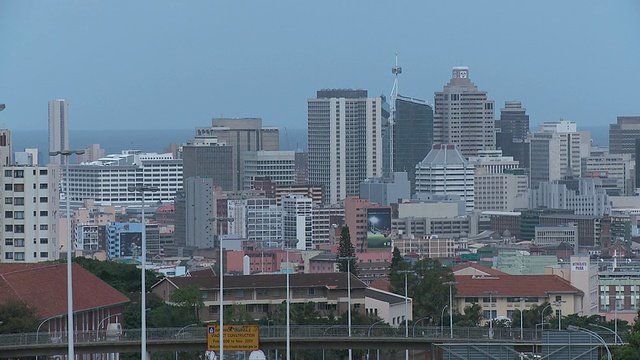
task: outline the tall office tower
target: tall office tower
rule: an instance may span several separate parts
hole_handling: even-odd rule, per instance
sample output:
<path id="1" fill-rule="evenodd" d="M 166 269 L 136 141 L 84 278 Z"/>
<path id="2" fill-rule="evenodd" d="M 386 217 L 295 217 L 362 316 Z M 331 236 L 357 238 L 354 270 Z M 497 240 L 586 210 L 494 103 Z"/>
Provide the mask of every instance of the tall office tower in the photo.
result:
<path id="1" fill-rule="evenodd" d="M 243 160 L 244 176 L 243 182 L 244 186 L 244 190 L 251 190 L 253 179 L 268 178 L 278 185 L 292 185 L 295 181 L 295 155 L 294 151 L 246 151 Z"/>
<path id="2" fill-rule="evenodd" d="M 383 97 L 369 98 L 366 90 L 334 89 L 318 91 L 316 99 L 308 99 L 308 145 L 309 183 L 323 186 L 325 203 L 335 204 L 349 196 L 358 194 L 360 182 L 367 178 L 382 176 L 382 125 L 385 119 L 383 112 Z"/>
<path id="3" fill-rule="evenodd" d="M 185 198 L 185 246 L 201 249 L 210 249 L 215 247 L 214 239 L 215 233 L 215 226 L 209 219 L 216 217 L 214 194 L 214 183 L 212 178 L 202 178 L 192 177 L 185 180 L 185 186 L 184 190 Z"/>
<path id="4" fill-rule="evenodd" d="M 513 139 L 517 139 L 522 140 L 526 139 L 529 131 L 529 115 L 526 114 L 526 109 L 521 107 L 521 101 L 505 101 L 505 108 L 501 108 L 500 120 L 496 120 L 496 128 L 501 130 L 499 131 L 503 133 L 510 133 Z"/>
<path id="5" fill-rule="evenodd" d="M 279 151 L 279 130 L 274 127 L 262 127 L 262 118 L 213 118 L 211 127 L 200 128 L 196 128 L 196 140 L 203 139 L 217 139 L 217 142 L 231 147 L 232 151 L 232 156 L 231 167 L 225 169 L 225 173 L 231 171 L 232 180 L 233 182 L 231 190 L 242 190 L 243 186 L 243 160 L 245 151 L 258 151 L 262 150 L 273 151 Z"/>
<path id="6" fill-rule="evenodd" d="M 495 127 L 494 102 L 487 99 L 487 93 L 479 90 L 469 77 L 469 69 L 465 67 L 453 67 L 452 78 L 442 92 L 435 92 L 434 138 L 434 144 L 453 144 L 465 157 L 474 156 L 481 150 L 491 150 L 495 148 Z"/>
<path id="7" fill-rule="evenodd" d="M 4 189 L 0 196 L 0 202 L 3 212 L 3 225 L 0 229 L 0 237 L 3 241 L 0 245 L 0 262 L 16 262 L 21 263 L 30 262 L 51 261 L 59 259 L 58 226 L 57 228 L 59 191 L 56 180 L 58 176 L 54 171 L 54 167 L 22 166 L 4 166 L 0 178 L 0 185 Z"/>
<path id="8" fill-rule="evenodd" d="M 421 100 L 414 99 L 398 95 L 395 102 L 395 108 L 393 124 L 393 130 L 390 129 L 391 121 L 387 122 L 383 129 L 385 141 L 388 141 L 390 134 L 393 134 L 393 171 L 389 170 L 391 162 L 386 159 L 390 156 L 389 148 L 390 144 L 385 144 L 384 161 L 385 168 L 383 172 L 385 177 L 389 177 L 396 172 L 406 172 L 411 185 L 411 194 L 415 189 L 415 165 L 421 161 L 429 152 L 433 143 L 433 109 L 429 104 Z"/>
<path id="9" fill-rule="evenodd" d="M 12 150 L 12 146 L 11 131 L 7 129 L 0 129 L 0 166 L 7 166 L 12 164 L 12 157 L 13 153 Z"/>
<path id="10" fill-rule="evenodd" d="M 182 146 L 183 175 L 184 181 L 192 177 L 208 177 L 212 178 L 215 186 L 221 186 L 223 190 L 228 191 L 235 190 L 234 186 L 233 159 L 233 148 L 217 141 L 215 138 L 196 138 L 195 140 L 191 140 Z"/>
<path id="11" fill-rule="evenodd" d="M 295 165 L 295 183 L 300 184 L 309 184 L 308 163 L 308 152 L 295 152 L 295 159 L 294 157 Z"/>
<path id="12" fill-rule="evenodd" d="M 590 136 L 589 131 L 577 131 L 576 123 L 564 120 L 556 122 L 546 122 L 539 127 L 539 131 L 532 132 L 529 136 L 531 148 L 530 155 L 530 162 L 531 188 L 536 189 L 541 182 L 549 182 L 577 177 L 581 177 L 581 158 L 589 156 Z"/>
<path id="13" fill-rule="evenodd" d="M 466 160 L 453 144 L 436 144 L 424 159 L 416 165 L 416 194 L 453 195 L 459 195 L 460 199 L 465 201 L 467 213 L 473 211 L 474 207 L 474 166 Z"/>
<path id="14" fill-rule="evenodd" d="M 68 104 L 66 100 L 62 99 L 50 100 L 48 104 L 48 119 L 49 127 L 48 131 L 49 139 L 49 152 L 64 150 L 69 149 L 68 116 Z M 54 164 L 64 164 L 68 157 L 62 156 L 49 156 L 49 163 Z"/>
<path id="15" fill-rule="evenodd" d="M 81 155 L 76 156 L 77 164 L 87 163 L 99 160 L 101 158 L 105 157 L 105 150 L 100 147 L 100 144 L 92 144 L 85 149 L 85 153 Z"/>
<path id="16" fill-rule="evenodd" d="M 290 194 L 282 197 L 282 230 L 283 240 L 287 248 L 296 248 L 300 250 L 311 250 L 313 246 L 312 241 L 312 209 L 313 203 L 311 198 L 299 195 Z"/>
<path id="17" fill-rule="evenodd" d="M 590 177 L 599 178 L 605 186 L 608 195 L 613 196 L 633 196 L 635 189 L 633 182 L 635 164 L 631 154 L 601 154 L 601 155 L 582 157 L 582 177 Z"/>
<path id="18" fill-rule="evenodd" d="M 624 153 L 631 154 L 635 157 L 636 156 L 635 147 L 635 140 L 640 138 L 640 116 L 618 116 L 616 124 L 609 124 L 609 150 L 611 154 L 617 154 Z"/>
<path id="19" fill-rule="evenodd" d="M 329 246 L 333 243 L 331 241 L 332 237 L 331 234 L 344 225 L 344 207 L 339 205 L 316 205 L 312 207 L 312 235 L 313 249 L 318 249 L 324 246 Z"/>

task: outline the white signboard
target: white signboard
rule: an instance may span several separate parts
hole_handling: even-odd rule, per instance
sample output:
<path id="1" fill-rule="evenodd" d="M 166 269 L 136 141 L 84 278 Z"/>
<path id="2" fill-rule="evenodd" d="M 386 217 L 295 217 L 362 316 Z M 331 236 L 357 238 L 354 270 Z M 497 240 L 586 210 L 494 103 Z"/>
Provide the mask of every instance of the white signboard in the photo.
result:
<path id="1" fill-rule="evenodd" d="M 571 267 L 572 271 L 587 271 L 588 269 L 588 265 L 586 261 L 574 261 L 571 263 Z"/>

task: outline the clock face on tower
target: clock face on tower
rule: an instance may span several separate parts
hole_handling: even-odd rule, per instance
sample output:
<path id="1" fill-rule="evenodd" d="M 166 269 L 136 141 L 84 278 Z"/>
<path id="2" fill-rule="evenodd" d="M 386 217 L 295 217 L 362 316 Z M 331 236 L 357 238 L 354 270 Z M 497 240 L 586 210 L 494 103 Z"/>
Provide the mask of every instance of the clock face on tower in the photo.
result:
<path id="1" fill-rule="evenodd" d="M 458 71 L 453 71 L 453 75 L 452 73 L 453 78 L 458 78 Z"/>
<path id="2" fill-rule="evenodd" d="M 466 70 L 462 70 L 461 72 L 460 70 L 460 78 L 467 78 L 467 72 Z"/>

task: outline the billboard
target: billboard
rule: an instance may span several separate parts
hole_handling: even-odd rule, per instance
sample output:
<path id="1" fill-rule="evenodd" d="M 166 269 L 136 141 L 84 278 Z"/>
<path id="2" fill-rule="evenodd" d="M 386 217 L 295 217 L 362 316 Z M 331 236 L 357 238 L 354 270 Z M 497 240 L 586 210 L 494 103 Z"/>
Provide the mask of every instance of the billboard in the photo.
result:
<path id="1" fill-rule="evenodd" d="M 132 257 L 141 256 L 142 242 L 142 236 L 141 232 L 121 232 L 120 235 L 120 257 Z"/>
<path id="2" fill-rule="evenodd" d="M 391 247 L 391 208 L 371 208 L 367 210 L 367 245 L 369 250 L 389 250 Z"/>

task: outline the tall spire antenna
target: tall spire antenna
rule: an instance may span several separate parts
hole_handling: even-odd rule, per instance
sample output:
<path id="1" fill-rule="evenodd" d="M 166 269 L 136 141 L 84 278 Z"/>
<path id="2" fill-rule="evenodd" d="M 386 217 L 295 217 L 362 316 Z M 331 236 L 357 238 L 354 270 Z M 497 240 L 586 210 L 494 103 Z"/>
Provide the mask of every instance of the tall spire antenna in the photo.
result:
<path id="1" fill-rule="evenodd" d="M 391 106 L 390 107 L 390 117 L 389 121 L 390 137 L 390 151 L 389 176 L 392 177 L 394 172 L 394 135 L 393 128 L 395 124 L 396 116 L 396 100 L 398 96 L 399 83 L 398 80 L 398 75 L 402 73 L 402 68 L 398 66 L 398 50 L 395 53 L 395 65 L 392 69 L 392 73 L 395 77 L 393 86 L 390 95 Z"/>

